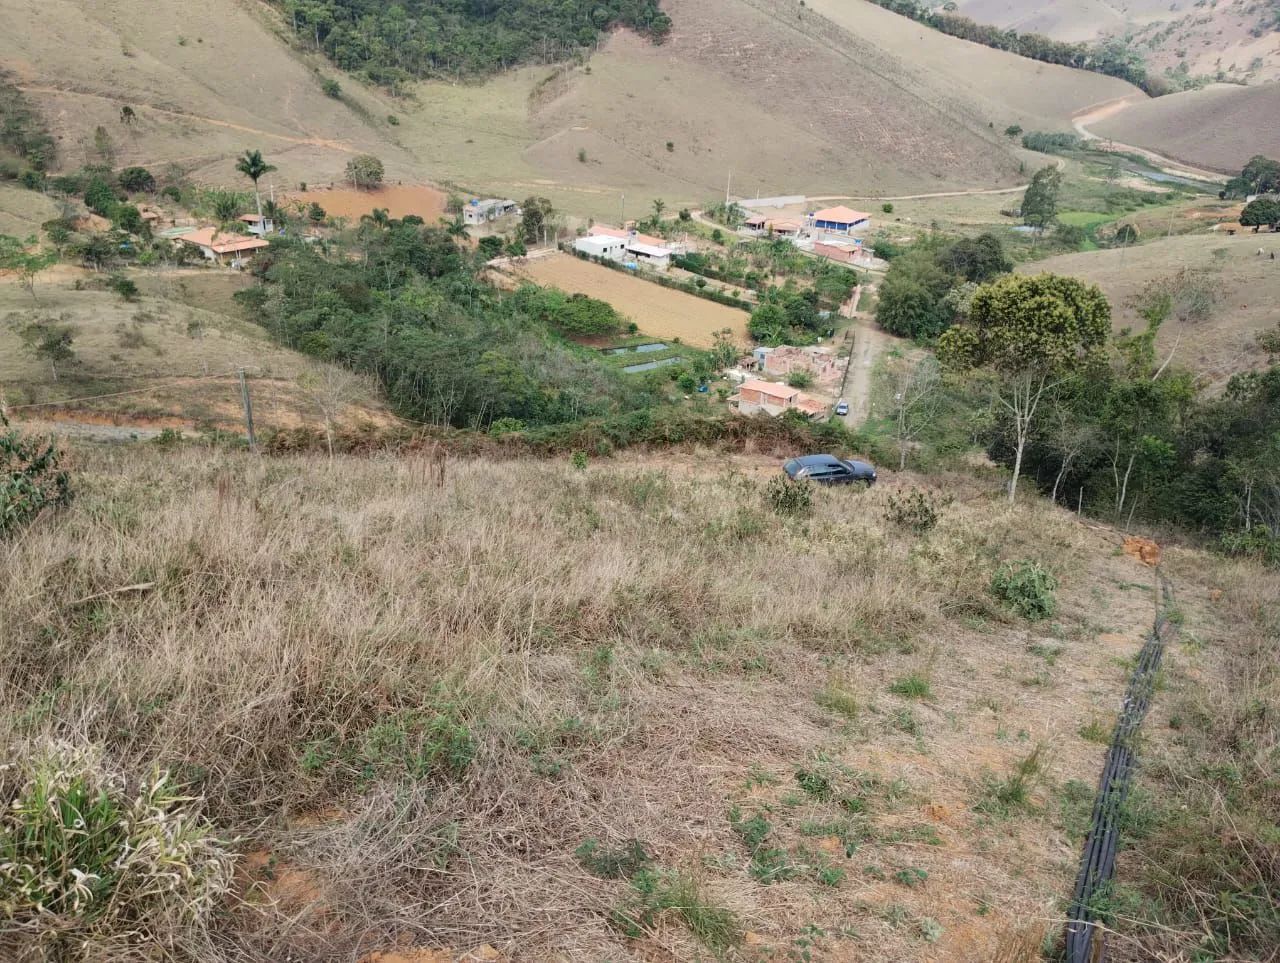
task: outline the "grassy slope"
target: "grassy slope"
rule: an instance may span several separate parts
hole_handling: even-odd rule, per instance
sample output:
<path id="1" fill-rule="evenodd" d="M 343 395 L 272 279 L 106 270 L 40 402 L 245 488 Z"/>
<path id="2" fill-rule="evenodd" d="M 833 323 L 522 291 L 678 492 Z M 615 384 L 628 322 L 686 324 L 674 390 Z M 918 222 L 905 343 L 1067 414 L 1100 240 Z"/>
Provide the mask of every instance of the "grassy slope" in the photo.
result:
<path id="1" fill-rule="evenodd" d="M 672 203 L 699 203 L 722 192 L 732 170 L 734 193 L 888 194 L 1017 184 L 1017 158 L 1005 139 L 987 125 L 1066 126 L 1072 112 L 1087 105 L 1133 92 L 1130 86 L 1100 76 L 1057 69 L 924 31 L 909 21 L 864 3 L 824 10 L 839 23 L 773 0 L 671 0 L 674 34 L 661 48 L 625 34 L 616 34 L 581 68 L 565 72 L 531 68 L 479 86 L 425 85 L 417 92 L 422 105 L 405 126 L 405 140 L 443 176 L 467 185 L 480 178 L 517 194 L 537 189 L 598 217 L 617 220 L 622 191 L 631 217 L 657 195 Z"/>
<path id="2" fill-rule="evenodd" d="M 59 142 L 62 167 L 76 168 L 90 158 L 94 126 L 104 125 L 116 144 L 116 164 L 140 163 L 159 169 L 171 161 L 209 182 L 240 183 L 229 160 L 245 148 L 258 147 L 279 167 L 278 184 L 339 178 L 352 151 L 371 150 L 384 158 L 391 176 L 406 177 L 421 173 L 411 156 L 392 144 L 383 118 L 392 110 L 383 99 L 347 81 L 343 95 L 377 121 L 368 122 L 347 104 L 322 95 L 318 75 L 271 34 L 271 22 L 256 4 L 233 3 L 203 6 L 169 0 L 147 5 L 134 0 L 54 0 L 38 5 L 5 3 L 5 30 L 0 33 L 0 58 L 48 119 Z M 133 106 L 139 119 L 128 129 L 118 121 L 124 103 Z"/>
<path id="3" fill-rule="evenodd" d="M 1237 174 L 1252 155 L 1280 156 L 1280 126 L 1265 119 L 1280 116 L 1280 81 L 1269 85 L 1248 88 L 1232 85 L 1215 85 L 1199 91 L 1190 91 L 1150 100 L 1129 107 L 1089 128 L 1098 135 L 1160 152 L 1179 160 Z"/>
<path id="4" fill-rule="evenodd" d="M 222 833 L 243 837 L 237 848 L 275 857 L 252 882 L 282 904 L 220 921 L 214 936 L 242 941 L 250 957 L 347 958 L 397 938 L 464 947 L 486 940 L 518 959 L 692 959 L 699 952 L 687 929 L 671 914 L 634 944 L 608 924 L 628 885 L 592 879 L 571 854 L 583 840 L 643 839 L 660 864 L 695 876 L 708 903 L 729 908 L 766 944 L 785 950 L 820 927 L 822 951 L 840 959 L 991 959 L 998 940 L 1032 920 L 1053 920 L 1073 878 L 1080 831 L 1103 751 L 1076 730 L 1112 710 L 1152 612 L 1149 571 L 1119 553 L 1114 537 L 1036 501 L 1006 513 L 994 484 L 947 478 L 955 501 L 925 545 L 883 520 L 888 492 L 817 492 L 814 519 L 792 524 L 770 513 L 761 488 L 778 461 L 757 456 L 636 456 L 575 471 L 565 463 L 450 462 L 440 489 L 416 460 L 264 460 L 217 451 L 107 453 L 76 451 L 76 503 L 16 541 L 3 563 L 0 739 L 56 734 L 99 742 L 129 771 L 181 759 Z M 1005 557 L 1038 557 L 1061 577 L 1061 609 L 1052 621 L 1029 627 L 1004 618 L 984 593 L 992 569 Z M 409 777 L 421 720 L 452 699 L 476 738 L 476 756 L 461 781 Z M 764 886 L 725 816 L 732 804 L 765 818 L 796 877 Z M 1002 779 L 1042 741 L 1052 757 L 1048 773 L 1031 781 L 1028 808 L 997 809 L 988 781 Z M 69 601 L 153 578 L 156 587 L 88 608 Z M 849 806 L 801 790 L 800 768 L 827 777 Z M 889 687 L 912 674 L 927 681 L 928 698 L 903 697 Z M 815 879 L 821 865 L 846 872 L 831 888 Z"/>
<path id="5" fill-rule="evenodd" d="M 272 343 L 265 331 L 246 321 L 229 297 L 248 282 L 242 275 L 197 269 L 174 272 L 133 274 L 144 294 L 137 303 L 127 303 L 111 292 L 95 289 L 74 290 L 75 282 L 93 283 L 92 273 L 61 266 L 36 282 L 37 303 L 14 282 L 0 283 L 0 390 L 11 405 L 67 400 L 146 387 L 151 390 L 76 405 L 14 410 L 16 420 L 52 418 L 137 425 L 190 427 L 194 422 L 208 422 L 238 430 L 241 416 L 238 384 L 230 374 L 242 365 L 252 373 L 256 423 L 260 428 L 319 423 L 321 413 L 298 384 L 298 376 L 317 367 L 307 358 Z M 56 381 L 48 364 L 24 350 L 17 329 L 37 318 L 54 318 L 75 327 L 75 360 L 60 366 Z M 386 420 L 386 409 L 370 386 L 354 385 L 344 420 Z"/>
<path id="6" fill-rule="evenodd" d="M 1177 346 L 1176 361 L 1218 382 L 1239 369 L 1264 360 L 1249 349 L 1257 333 L 1276 325 L 1275 305 L 1280 294 L 1280 264 L 1266 256 L 1273 252 L 1280 258 L 1280 234 L 1244 235 L 1233 237 L 1197 234 L 1159 239 L 1127 249 L 1108 249 L 1060 256 L 1020 265 L 1020 273 L 1050 272 L 1077 276 L 1099 285 L 1112 303 L 1116 327 L 1140 328 L 1142 324 L 1130 301 L 1147 283 L 1185 268 L 1203 271 L 1219 282 L 1222 293 L 1210 319 L 1184 328 L 1172 322 L 1162 330 L 1158 343 L 1165 352 Z M 1261 247 L 1265 253 L 1260 258 L 1256 252 Z"/>

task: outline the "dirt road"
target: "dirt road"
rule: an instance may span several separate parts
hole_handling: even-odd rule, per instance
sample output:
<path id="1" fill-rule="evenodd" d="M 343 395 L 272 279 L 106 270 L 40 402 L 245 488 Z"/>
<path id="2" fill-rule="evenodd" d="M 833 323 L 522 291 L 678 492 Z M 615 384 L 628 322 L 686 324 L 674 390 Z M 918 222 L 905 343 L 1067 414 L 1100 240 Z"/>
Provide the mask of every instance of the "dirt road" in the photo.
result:
<path id="1" fill-rule="evenodd" d="M 851 330 L 854 341 L 841 395 L 849 403 L 849 411 L 844 417 L 845 424 L 851 428 L 857 428 L 865 422 L 872 412 L 872 396 L 874 367 L 878 358 L 898 344 L 900 340 L 879 329 L 869 317 L 858 316 Z"/>
<path id="2" fill-rule="evenodd" d="M 1083 140 L 1106 141 L 1108 150 L 1131 153 L 1142 157 L 1167 173 L 1210 181 L 1222 181 L 1222 173 L 1186 164 L 1153 151 L 1100 136 L 1090 131 L 1087 124 L 1096 123 L 1114 116 L 1136 103 L 1148 99 L 1143 95 L 1134 94 L 1090 106 L 1073 116 L 1073 126 Z"/>

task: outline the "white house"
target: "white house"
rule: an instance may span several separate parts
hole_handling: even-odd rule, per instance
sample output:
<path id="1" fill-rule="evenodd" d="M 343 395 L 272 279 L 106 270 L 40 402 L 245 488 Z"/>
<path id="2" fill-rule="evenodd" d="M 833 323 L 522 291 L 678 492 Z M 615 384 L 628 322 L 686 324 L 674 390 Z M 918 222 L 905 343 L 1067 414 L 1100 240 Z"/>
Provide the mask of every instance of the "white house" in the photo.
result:
<path id="1" fill-rule="evenodd" d="M 637 241 L 633 241 L 627 245 L 627 251 L 636 258 L 637 263 L 656 270 L 666 271 L 669 267 L 672 252 L 668 247 L 649 244 Z"/>
<path id="2" fill-rule="evenodd" d="M 249 233 L 258 237 L 263 237 L 274 232 L 274 224 L 272 218 L 265 216 L 259 216 L 256 212 L 239 216 L 240 221 L 245 224 Z"/>
<path id="3" fill-rule="evenodd" d="M 574 250 L 590 257 L 622 262 L 625 258 L 627 251 L 627 243 L 625 239 L 604 235 L 590 235 L 585 237 L 577 238 L 574 243 Z"/>

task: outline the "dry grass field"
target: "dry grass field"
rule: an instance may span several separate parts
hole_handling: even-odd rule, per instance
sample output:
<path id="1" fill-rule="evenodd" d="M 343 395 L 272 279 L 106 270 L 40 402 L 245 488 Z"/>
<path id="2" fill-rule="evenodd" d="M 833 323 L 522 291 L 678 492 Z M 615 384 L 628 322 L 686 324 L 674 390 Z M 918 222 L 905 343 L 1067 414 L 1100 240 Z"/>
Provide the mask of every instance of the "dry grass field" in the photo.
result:
<path id="1" fill-rule="evenodd" d="M 75 502 L 0 551 L 0 740 L 30 752 L 50 737 L 98 747 L 111 770 L 139 775 L 158 762 L 174 772 L 236 856 L 236 884 L 207 930 L 184 929 L 172 952 L 201 960 L 349 960 L 382 948 L 495 946 L 505 960 L 787 959 L 807 947 L 813 960 L 971 962 L 1058 924 L 1104 750 L 1096 741 L 1122 693 L 1128 664 L 1153 616 L 1152 572 L 1120 552 L 1118 536 L 1037 501 L 1008 511 L 996 483 L 947 477 L 954 501 L 927 539 L 886 522 L 887 498 L 909 475 L 867 493 L 816 491 L 813 517 L 793 521 L 770 512 L 763 490 L 779 459 L 726 453 L 626 457 L 576 470 L 566 463 L 452 461 L 437 487 L 429 465 L 410 459 L 257 459 L 234 451 L 74 450 Z M 1013 557 L 1040 560 L 1060 579 L 1057 614 L 1035 625 L 1006 614 L 985 590 L 993 569 Z M 1190 631 L 1218 570 L 1174 549 L 1168 561 Z M 1171 654 L 1171 670 L 1196 669 L 1202 690 L 1216 684 L 1220 649 L 1205 645 Z M 1143 751 L 1161 751 L 1171 730 L 1155 726 Z M 135 959 L 118 943 L 110 959 Z"/>
<path id="2" fill-rule="evenodd" d="M 39 234 L 41 223 L 58 216 L 59 212 L 56 202 L 42 194 L 24 189 L 11 184 L 0 184 L 0 233 L 24 239 L 33 234 Z"/>
<path id="3" fill-rule="evenodd" d="M 520 270 L 525 276 L 539 284 L 558 288 L 570 293 L 582 293 L 608 302 L 627 318 L 634 321 L 645 335 L 668 339 L 679 338 L 684 342 L 699 347 L 711 347 L 715 333 L 728 327 L 744 345 L 747 339 L 746 324 L 749 316 L 747 312 L 665 287 L 652 282 L 563 253 L 530 260 Z"/>
<path id="4" fill-rule="evenodd" d="M 437 189 L 423 185 L 388 184 L 376 190 L 359 190 L 347 187 L 335 186 L 325 189 L 311 188 L 305 192 L 293 191 L 284 196 L 286 202 L 302 205 L 319 203 L 329 217 L 343 217 L 354 223 L 362 216 L 378 208 L 385 209 L 391 218 L 402 218 L 408 215 L 421 216 L 427 224 L 433 225 L 445 212 L 446 195 Z"/>
<path id="5" fill-rule="evenodd" d="M 1262 119 L 1280 116 L 1280 81 L 1256 87 L 1219 85 L 1148 100 L 1133 105 L 1089 127 L 1096 135 L 1155 151 L 1183 162 L 1237 174 L 1249 158 L 1256 154 L 1280 156 L 1280 124 L 1268 123 Z"/>
<path id="6" fill-rule="evenodd" d="M 37 302 L 8 278 L 0 286 L 0 389 L 15 421 L 58 420 L 142 428 L 215 426 L 241 430 L 241 411 L 236 369 L 243 366 L 251 373 L 256 422 L 260 428 L 319 424 L 324 416 L 299 379 L 318 370 L 315 362 L 273 343 L 266 331 L 246 321 L 230 296 L 250 281 L 240 273 L 198 269 L 134 274 L 143 296 L 132 304 L 109 291 L 91 287 L 95 279 L 90 272 L 61 266 L 36 282 Z M 49 364 L 24 348 L 18 330 L 38 319 L 72 326 L 74 358 L 57 366 L 57 379 Z M 350 387 L 343 421 L 389 420 L 375 389 L 356 380 Z M 40 405 L 99 395 L 114 396 L 76 404 Z"/>
<path id="7" fill-rule="evenodd" d="M 1049 272 L 1077 276 L 1100 286 L 1111 302 L 1116 328 L 1128 327 L 1139 331 L 1143 324 L 1133 306 L 1133 298 L 1150 282 L 1169 277 L 1185 267 L 1204 274 L 1217 285 L 1221 293 L 1209 319 L 1193 324 L 1166 323 L 1158 339 L 1159 351 L 1176 351 L 1175 361 L 1219 383 L 1236 371 L 1262 363 L 1266 359 L 1254 349 L 1256 334 L 1275 327 L 1280 320 L 1275 308 L 1280 296 L 1280 234 L 1247 234 L 1231 237 L 1200 233 L 1160 239 L 1125 249 L 1110 249 L 1063 255 L 1018 266 L 1021 273 Z"/>
<path id="8" fill-rule="evenodd" d="M 315 66 L 295 57 L 274 34 L 271 14 L 259 3 L 235 3 L 204 6 L 170 0 L 144 4 L 134 0 L 55 0 L 37 5 L 15 0 L 0 0 L 0 61 L 50 121 L 65 168 L 77 168 L 91 158 L 94 127 L 102 124 L 115 143 L 114 164 L 143 164 L 159 171 L 172 162 L 204 182 L 243 185 L 232 159 L 246 148 L 260 148 L 278 168 L 277 184 L 336 179 L 353 151 L 369 150 L 383 158 L 390 177 L 422 177 L 415 159 L 394 144 L 383 119 L 396 108 L 383 97 L 344 77 L 344 102 L 324 96 Z M 127 127 L 118 119 L 122 105 L 132 106 L 138 119 Z"/>

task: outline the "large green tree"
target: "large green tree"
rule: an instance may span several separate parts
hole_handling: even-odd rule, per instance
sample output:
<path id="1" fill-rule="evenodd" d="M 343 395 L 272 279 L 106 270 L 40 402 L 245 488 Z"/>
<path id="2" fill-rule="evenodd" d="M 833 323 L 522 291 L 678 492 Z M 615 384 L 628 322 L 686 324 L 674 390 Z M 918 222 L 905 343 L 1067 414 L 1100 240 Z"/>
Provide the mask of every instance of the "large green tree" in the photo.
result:
<path id="1" fill-rule="evenodd" d="M 1054 164 L 1038 170 L 1034 175 L 1024 195 L 1021 207 L 1021 215 L 1025 224 L 1035 227 L 1039 233 L 1056 220 L 1058 211 L 1058 201 L 1062 177 L 1061 170 Z"/>
<path id="2" fill-rule="evenodd" d="M 382 183 L 385 173 L 382 161 L 374 155 L 362 154 L 351 159 L 346 166 L 346 175 L 357 188 L 370 189 L 377 187 Z"/>
<path id="3" fill-rule="evenodd" d="M 1015 499 L 1026 446 L 1037 412 L 1046 394 L 1075 372 L 1100 361 L 1110 331 L 1111 307 L 1099 289 L 1075 279 L 1049 274 L 1030 276 L 1006 276 L 979 288 L 972 298 L 968 323 L 951 327 L 939 340 L 938 351 L 941 362 L 954 369 L 988 368 L 997 375 L 996 400 L 1011 418 L 1013 428 L 1014 466 L 1008 492 L 1011 504 Z"/>
<path id="4" fill-rule="evenodd" d="M 1269 226 L 1273 228 L 1280 222 L 1280 200 L 1269 197 L 1259 197 L 1245 206 L 1241 214 L 1240 223 L 1245 226 Z"/>
<path id="5" fill-rule="evenodd" d="M 36 237 L 30 237 L 25 242 L 9 235 L 0 235 L 0 269 L 11 270 L 17 273 L 20 284 L 38 301 L 35 291 L 35 280 L 37 275 L 57 262 L 58 256 L 55 251 L 43 251 L 33 250 L 36 245 Z"/>

